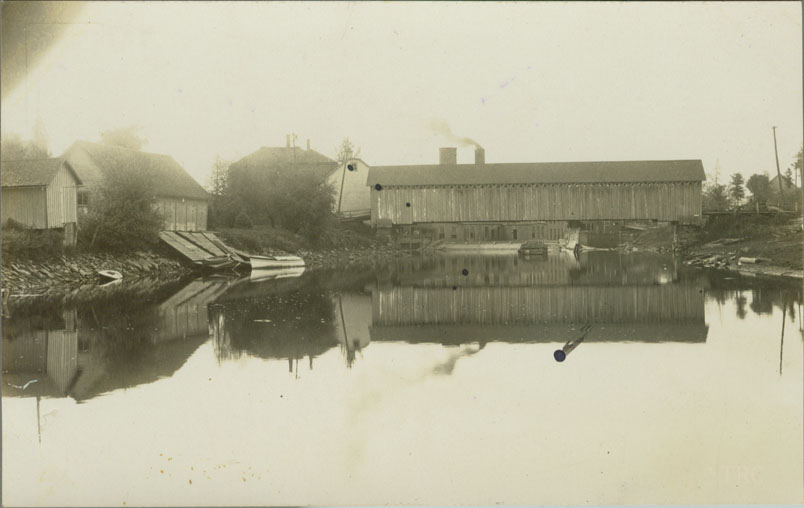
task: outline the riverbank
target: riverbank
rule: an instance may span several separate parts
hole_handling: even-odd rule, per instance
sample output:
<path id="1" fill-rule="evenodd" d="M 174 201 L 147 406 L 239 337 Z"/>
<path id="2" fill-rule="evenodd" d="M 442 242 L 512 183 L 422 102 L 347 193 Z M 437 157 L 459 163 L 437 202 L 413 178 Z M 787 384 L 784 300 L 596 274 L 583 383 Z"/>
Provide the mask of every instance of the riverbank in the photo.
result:
<path id="1" fill-rule="evenodd" d="M 711 216 L 702 227 L 679 226 L 677 233 L 677 244 L 673 247 L 673 232 L 670 226 L 650 229 L 637 235 L 623 247 L 627 250 L 642 250 L 662 252 L 675 252 L 686 265 L 732 271 L 751 276 L 771 276 L 802 280 L 804 255 L 801 218 L 785 215 L 771 216 Z"/>
<path id="2" fill-rule="evenodd" d="M 181 259 L 165 246 L 157 245 L 152 250 L 129 253 L 84 253 L 76 252 L 30 259 L 4 257 L 1 270 L 2 286 L 13 298 L 72 298 L 82 292 L 90 292 L 102 284 L 97 273 L 100 270 L 115 270 L 123 274 L 123 286 L 150 285 L 155 281 L 167 283 L 206 273 L 199 268 Z M 313 247 L 304 239 L 287 231 L 264 227 L 245 229 L 226 229 L 218 232 L 222 239 L 232 246 L 253 254 L 294 254 L 303 258 L 308 270 L 331 268 L 347 268 L 354 265 L 375 266 L 406 254 L 373 237 L 371 230 L 360 225 L 338 228 L 327 241 L 328 247 Z"/>
<path id="3" fill-rule="evenodd" d="M 127 285 L 149 279 L 164 281 L 176 280 L 192 275 L 193 269 L 176 259 L 158 252 L 141 251 L 132 253 L 79 253 L 38 260 L 17 260 L 10 262 L 4 260 L 1 269 L 3 291 L 7 291 L 14 297 L 34 297 L 67 296 L 78 291 L 87 290 L 100 286 L 100 282 L 97 270 L 117 270 L 123 275 L 123 280 Z"/>

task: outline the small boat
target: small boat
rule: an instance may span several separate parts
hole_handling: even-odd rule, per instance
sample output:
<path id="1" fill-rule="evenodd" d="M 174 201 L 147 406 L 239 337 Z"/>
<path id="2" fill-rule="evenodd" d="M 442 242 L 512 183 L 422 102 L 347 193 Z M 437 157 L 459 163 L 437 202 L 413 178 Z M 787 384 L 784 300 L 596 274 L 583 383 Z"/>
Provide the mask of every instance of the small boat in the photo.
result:
<path id="1" fill-rule="evenodd" d="M 286 278 L 295 278 L 300 276 L 305 272 L 305 267 L 296 267 L 272 269 L 254 269 L 250 272 L 249 281 L 254 282 Z"/>
<path id="2" fill-rule="evenodd" d="M 109 282 L 122 280 L 123 276 L 119 271 L 113 270 L 99 270 L 97 272 L 101 279 L 101 282 L 107 283 Z"/>
<path id="3" fill-rule="evenodd" d="M 519 253 L 526 255 L 526 256 L 531 255 L 546 256 L 548 253 L 548 248 L 544 243 L 537 241 L 532 240 L 524 243 L 519 249 Z"/>
<path id="4" fill-rule="evenodd" d="M 252 269 L 258 269 L 262 270 L 267 269 L 281 268 L 300 267 L 305 266 L 304 260 L 301 257 L 289 255 L 285 256 L 260 256 L 252 255 L 249 257 Z"/>

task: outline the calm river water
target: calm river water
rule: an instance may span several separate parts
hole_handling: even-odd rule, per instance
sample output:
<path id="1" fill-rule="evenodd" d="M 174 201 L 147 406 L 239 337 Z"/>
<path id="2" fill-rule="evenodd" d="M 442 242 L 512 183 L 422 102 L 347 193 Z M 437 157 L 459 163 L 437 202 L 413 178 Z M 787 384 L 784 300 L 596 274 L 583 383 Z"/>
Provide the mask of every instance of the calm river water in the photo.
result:
<path id="1" fill-rule="evenodd" d="M 2 329 L 3 504 L 8 505 L 97 505 L 436 504 L 799 503 L 804 501 L 801 285 L 688 269 L 666 255 L 591 252 L 580 256 L 558 255 L 530 260 L 516 257 L 433 257 L 402 260 L 377 269 L 291 273 L 255 280 L 200 279 L 151 294 L 131 294 L 121 290 L 83 304 L 12 307 Z"/>

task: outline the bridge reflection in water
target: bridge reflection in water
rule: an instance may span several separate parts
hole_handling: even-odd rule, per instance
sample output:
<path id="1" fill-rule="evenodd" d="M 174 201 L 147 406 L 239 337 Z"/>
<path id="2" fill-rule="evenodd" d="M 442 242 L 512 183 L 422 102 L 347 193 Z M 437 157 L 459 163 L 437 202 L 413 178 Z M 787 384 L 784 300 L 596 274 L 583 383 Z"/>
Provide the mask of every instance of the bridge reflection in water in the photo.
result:
<path id="1" fill-rule="evenodd" d="M 358 353 L 373 341 L 433 342 L 448 345 L 492 342 L 564 342 L 577 339 L 584 324 L 592 326 L 585 341 L 648 342 L 671 341 L 701 343 L 706 340 L 708 330 L 704 317 L 704 293 L 698 279 L 682 279 L 672 258 L 645 254 L 625 255 L 597 251 L 580 256 L 563 255 L 531 260 L 514 257 L 490 257 L 452 256 L 417 258 L 396 263 L 389 269 L 365 276 L 362 284 L 345 289 L 321 276 L 309 274 L 292 289 L 278 285 L 258 291 L 252 286 L 238 295 L 225 295 L 210 310 L 215 346 L 219 361 L 243 355 L 286 359 L 292 372 L 295 362 L 305 359 L 312 367 L 313 358 L 338 345 L 343 350 L 347 365 L 351 365 Z"/>

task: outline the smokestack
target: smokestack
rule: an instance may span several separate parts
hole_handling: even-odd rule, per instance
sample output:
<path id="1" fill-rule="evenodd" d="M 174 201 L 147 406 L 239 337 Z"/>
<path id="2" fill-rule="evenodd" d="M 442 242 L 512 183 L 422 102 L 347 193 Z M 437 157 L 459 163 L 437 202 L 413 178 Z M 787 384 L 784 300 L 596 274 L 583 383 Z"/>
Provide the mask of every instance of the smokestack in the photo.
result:
<path id="1" fill-rule="evenodd" d="M 439 149 L 439 165 L 453 165 L 457 164 L 457 147 L 443 147 Z"/>
<path id="2" fill-rule="evenodd" d="M 307 151 L 311 150 L 310 149 L 310 141 L 309 137 L 306 141 Z"/>
<path id="3" fill-rule="evenodd" d="M 288 149 L 291 145 L 290 138 L 290 134 L 287 134 L 286 137 L 286 147 L 288 147 Z"/>
<path id="4" fill-rule="evenodd" d="M 485 151 L 482 147 L 477 147 L 475 150 L 475 164 L 485 164 Z"/>

